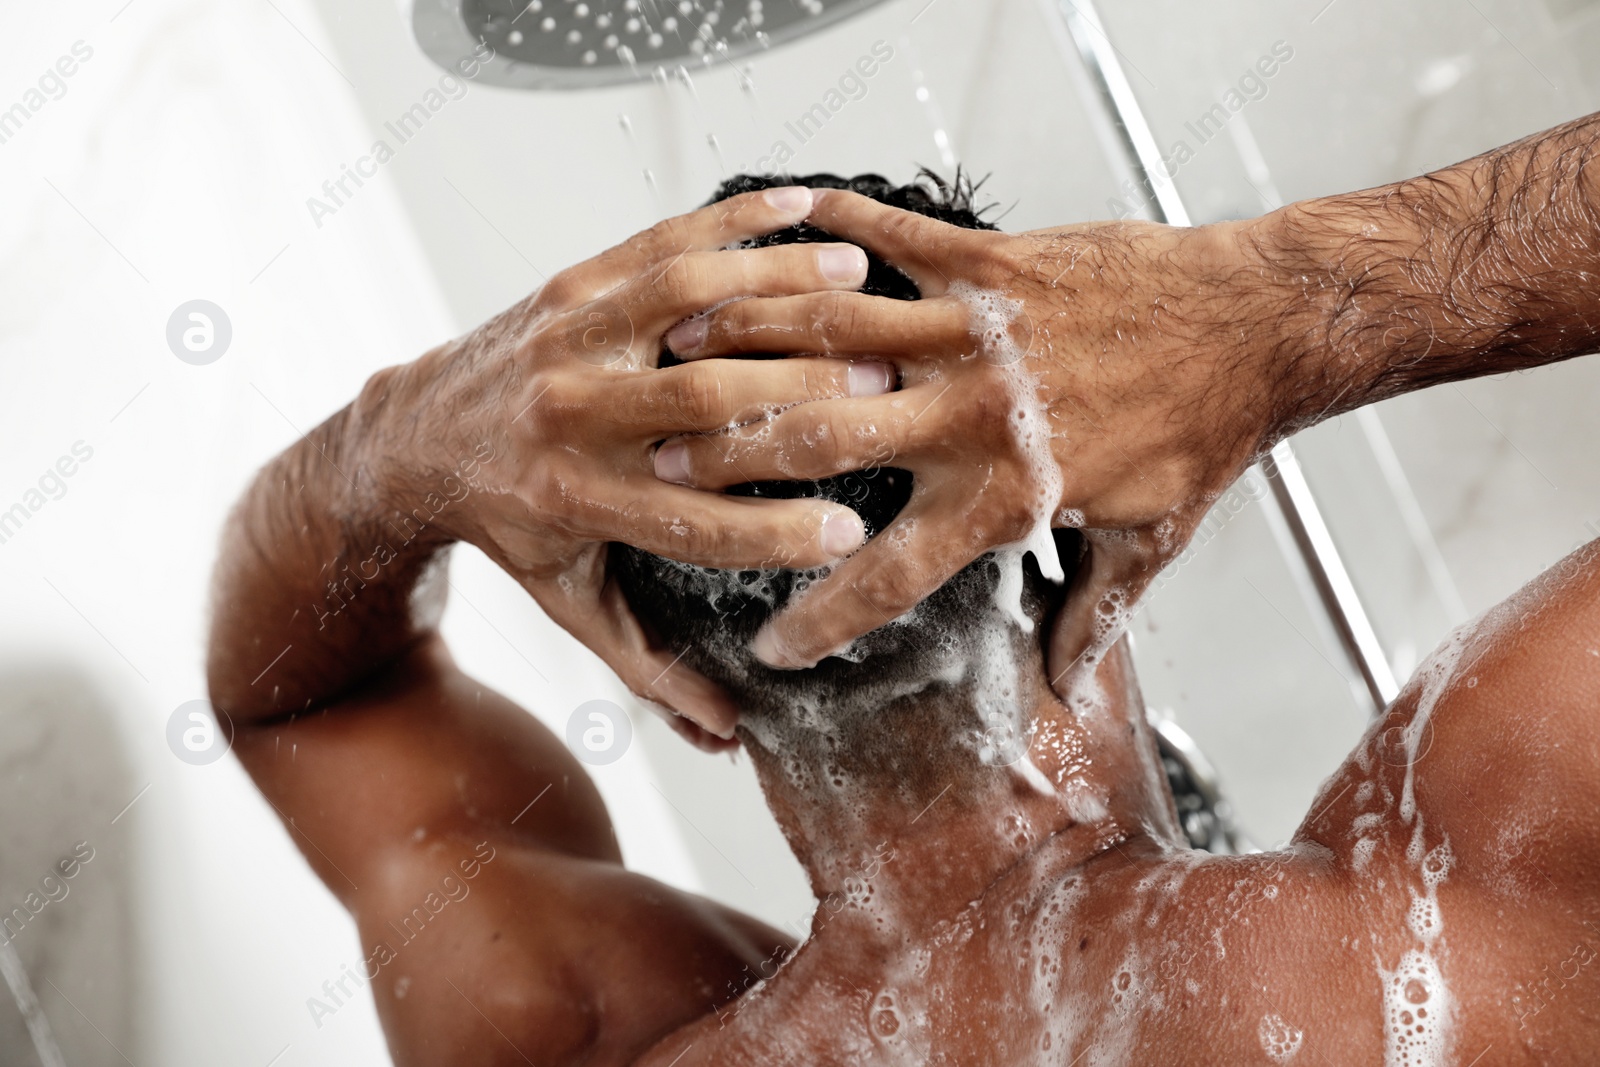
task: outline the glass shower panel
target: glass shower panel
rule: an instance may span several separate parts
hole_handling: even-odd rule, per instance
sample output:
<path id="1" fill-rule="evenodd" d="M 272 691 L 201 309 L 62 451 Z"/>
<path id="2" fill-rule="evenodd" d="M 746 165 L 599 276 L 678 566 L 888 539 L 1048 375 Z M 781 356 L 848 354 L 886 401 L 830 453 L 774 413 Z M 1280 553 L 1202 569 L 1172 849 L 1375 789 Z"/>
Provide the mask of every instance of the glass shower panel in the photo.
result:
<path id="1" fill-rule="evenodd" d="M 1197 223 L 1259 214 L 1284 201 L 1381 184 L 1452 162 L 1591 111 L 1594 91 L 1582 78 L 1600 44 L 1600 7 L 1592 3 L 1422 3 L 1399 6 L 1352 0 L 1292 5 L 1254 3 L 1202 8 L 1163 0 L 1107 4 L 1101 15 L 1154 132 L 1171 177 Z M 1484 608 L 1582 540 L 1597 479 L 1556 453 L 1560 438 L 1539 434 L 1533 410 L 1568 417 L 1574 383 L 1592 386 L 1597 374 L 1576 363 L 1512 381 L 1437 389 L 1324 424 L 1294 440 L 1306 473 L 1396 675 L 1404 679 L 1453 624 Z M 1207 637 L 1191 628 L 1199 590 L 1176 582 L 1150 605 L 1152 617 L 1175 610 L 1179 623 L 1142 641 L 1141 667 L 1152 701 L 1167 703 L 1213 757 L 1234 792 L 1246 827 L 1270 841 L 1306 806 L 1272 809 L 1261 764 L 1235 765 L 1257 727 L 1265 739 L 1276 727 L 1248 702 L 1224 712 L 1225 686 L 1195 701 L 1207 665 L 1191 660 Z M 1348 708 L 1307 706 L 1327 699 L 1317 670 L 1290 679 L 1277 699 L 1307 735 L 1329 729 L 1317 716 L 1348 720 Z M 1330 665 L 1349 670 L 1314 608 L 1305 620 Z M 1229 583 L 1227 552 L 1240 537 L 1230 528 L 1219 534 L 1210 578 Z M 1105 214 L 1140 213 L 1145 197 L 1125 186 L 1105 204 Z M 1269 643 L 1247 662 L 1270 677 L 1286 652 Z M 1432 446 L 1449 437 L 1469 445 L 1453 451 Z M 1282 742 L 1309 756 L 1299 732 Z M 1505 507 L 1483 504 L 1492 492 Z"/>

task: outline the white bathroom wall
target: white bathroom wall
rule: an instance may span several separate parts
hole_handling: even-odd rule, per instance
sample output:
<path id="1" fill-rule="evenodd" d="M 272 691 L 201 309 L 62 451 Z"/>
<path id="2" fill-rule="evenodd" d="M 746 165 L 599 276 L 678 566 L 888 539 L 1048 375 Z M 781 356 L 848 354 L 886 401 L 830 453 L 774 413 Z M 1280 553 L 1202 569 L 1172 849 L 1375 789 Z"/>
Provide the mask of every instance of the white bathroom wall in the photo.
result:
<path id="1" fill-rule="evenodd" d="M 302 204 L 338 158 L 370 137 L 310 8 L 288 0 L 236 8 L 178 0 L 115 2 L 9 10 L 0 17 L 0 97 L 8 107 L 77 42 L 92 52 L 53 98 L 0 147 L 0 270 L 6 299 L 0 301 L 0 511 L 28 501 L 42 474 L 76 446 L 84 459 L 0 545 L 0 772 L 6 779 L 0 904 L 9 909 L 80 839 L 99 853 L 15 943 L 70 1063 L 291 1064 L 383 1063 L 382 1043 L 368 999 L 315 1024 L 305 1001 L 360 954 L 351 922 L 310 873 L 273 813 L 231 758 L 200 768 L 176 760 L 164 739 L 169 716 L 183 702 L 202 697 L 207 581 L 225 511 L 261 462 L 346 402 L 373 369 L 409 358 L 459 331 L 386 175 L 320 230 Z M 498 571 L 463 551 L 452 579 L 461 594 L 445 627 L 464 664 L 559 728 L 582 699 L 624 696 L 593 658 L 555 630 Z M 632 863 L 691 890 L 700 884 L 639 748 L 597 775 Z M 182 363 L 166 345 L 167 319 L 177 305 L 198 297 L 217 303 L 232 322 L 231 347 L 207 367 Z M 0 1063 L 32 1064 L 3 999 Z M 101 943 L 110 892 L 126 912 L 110 925 L 128 944 Z"/>
<path id="2" fill-rule="evenodd" d="M 94 453 L 0 548 L 0 679 L 28 677 L 27 702 L 0 702 L 0 775 L 31 759 L 25 790 L 0 813 L 0 892 L 29 883 L 33 868 L 82 837 L 127 865 L 86 866 L 51 938 L 18 939 L 71 1063 L 384 1063 L 375 1021 L 364 999 L 316 1027 L 304 1002 L 358 953 L 351 924 L 306 870 L 283 830 L 232 760 L 191 768 L 168 752 L 163 731 L 176 706 L 201 695 L 206 581 L 224 511 L 258 464 L 343 403 L 374 368 L 409 358 L 521 298 L 547 275 L 705 197 L 724 175 L 754 162 L 876 40 L 896 55 L 791 165 L 908 178 L 919 164 L 984 174 L 1008 230 L 1107 216 L 1118 183 L 1044 3 L 900 0 L 748 63 L 753 95 L 727 70 L 672 83 L 567 94 L 516 93 L 475 85 L 439 113 L 355 198 L 318 224 L 305 203 L 437 80 L 392 0 L 283 0 L 225 7 L 188 0 L 94 0 L 77 5 L 15 5 L 0 16 L 0 109 L 11 104 L 80 39 L 94 54 L 0 151 L 0 427 L 0 512 L 17 502 L 80 440 Z M 1578 0 L 1385 5 L 1373 0 L 1216 6 L 1128 0 L 1103 13 L 1164 144 L 1276 39 L 1297 53 L 1242 116 L 1285 199 L 1375 183 L 1470 153 L 1590 109 L 1600 13 Z M 1258 842 L 1282 840 L 1366 721 L 1341 662 L 1283 562 L 1261 508 L 1251 504 L 1198 552 L 1142 613 L 1134 630 L 1145 691 L 1201 741 Z M 1391 401 L 1381 413 L 1465 608 L 1477 612 L 1594 530 L 1595 367 L 1583 363 Z M 630 865 L 794 927 L 803 925 L 811 900 L 743 764 L 690 752 L 649 717 L 637 714 L 638 742 L 625 760 L 597 772 Z M 1451 618 L 1357 425 L 1341 419 L 1300 441 L 1312 479 L 1399 670 L 1414 664 Z M 558 728 L 583 699 L 624 699 L 611 679 L 476 553 L 460 552 L 446 631 L 463 664 Z M 1230 133 L 1183 168 L 1178 183 L 1200 220 L 1264 210 Z M 104 711 L 93 753 L 128 775 L 55 772 L 76 750 L 4 709 L 39 699 Z M 233 347 L 209 367 L 180 363 L 163 337 L 173 308 L 198 296 L 218 303 L 233 322 Z M 91 944 L 105 896 L 126 877 L 131 921 L 125 975 Z"/>
<path id="3" fill-rule="evenodd" d="M 1176 159 L 1179 141 L 1194 151 L 1174 179 L 1197 222 L 1259 214 L 1278 202 L 1379 185 L 1455 161 L 1593 111 L 1596 3 L 1528 0 L 1397 4 L 1349 0 L 1195 6 L 1173 0 L 1136 0 L 1100 6 L 1162 149 Z M 1359 417 L 1338 418 L 1296 438 L 1295 446 L 1398 677 L 1404 679 L 1453 624 L 1486 609 L 1584 541 L 1600 536 L 1600 473 L 1589 459 L 1600 445 L 1600 425 L 1591 417 L 1600 364 L 1592 358 L 1524 374 L 1433 389 L 1376 406 L 1406 483 L 1397 498 Z M 1352 671 L 1285 570 L 1263 515 L 1248 514 L 1226 526 L 1149 604 L 1138 627 L 1140 676 L 1151 703 L 1171 708 L 1216 764 L 1247 828 L 1262 845 L 1286 839 L 1303 815 L 1320 778 L 1332 770 L 1366 723 L 1366 707 L 1349 696 Z M 1202 142 L 1194 125 L 1275 44 L 1293 53 L 1220 133 Z M 1421 542 L 1405 516 L 1407 500 L 1425 526 Z M 1446 575 L 1431 574 L 1424 557 L 1435 546 Z"/>

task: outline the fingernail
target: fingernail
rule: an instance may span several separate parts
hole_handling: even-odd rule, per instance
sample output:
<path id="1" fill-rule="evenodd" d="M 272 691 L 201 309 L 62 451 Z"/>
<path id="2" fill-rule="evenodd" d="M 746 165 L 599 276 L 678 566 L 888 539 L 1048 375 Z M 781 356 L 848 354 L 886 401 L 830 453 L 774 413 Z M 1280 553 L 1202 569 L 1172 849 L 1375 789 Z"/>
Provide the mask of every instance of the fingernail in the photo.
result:
<path id="1" fill-rule="evenodd" d="M 802 216 L 810 212 L 813 202 L 811 189 L 800 186 L 789 186 L 767 190 L 764 195 L 769 204 L 781 211 Z"/>
<path id="2" fill-rule="evenodd" d="M 881 395 L 892 390 L 895 379 L 894 366 L 880 362 L 854 362 L 849 365 L 847 378 L 849 395 L 855 397 Z"/>
<path id="3" fill-rule="evenodd" d="M 669 440 L 657 449 L 654 459 L 654 470 L 659 479 L 675 483 L 687 483 L 689 476 L 689 458 L 687 445 L 680 440 Z"/>
<path id="4" fill-rule="evenodd" d="M 782 670 L 798 669 L 798 664 L 793 663 L 786 653 L 782 649 L 771 626 L 765 626 L 757 634 L 751 643 L 751 651 L 756 658 L 769 667 Z"/>
<path id="5" fill-rule="evenodd" d="M 854 246 L 824 248 L 817 253 L 818 268 L 825 279 L 832 281 L 843 282 L 857 282 L 864 280 L 867 268 L 866 254 Z"/>
<path id="6" fill-rule="evenodd" d="M 708 320 L 703 316 L 697 316 L 676 325 L 666 334 L 666 340 L 672 351 L 680 355 L 692 353 L 703 344 L 708 334 L 709 326 Z"/>
<path id="7" fill-rule="evenodd" d="M 860 546 L 865 538 L 864 524 L 859 516 L 853 511 L 847 509 L 828 514 L 823 521 L 819 536 L 821 548 L 828 555 L 835 558 L 842 557 Z"/>

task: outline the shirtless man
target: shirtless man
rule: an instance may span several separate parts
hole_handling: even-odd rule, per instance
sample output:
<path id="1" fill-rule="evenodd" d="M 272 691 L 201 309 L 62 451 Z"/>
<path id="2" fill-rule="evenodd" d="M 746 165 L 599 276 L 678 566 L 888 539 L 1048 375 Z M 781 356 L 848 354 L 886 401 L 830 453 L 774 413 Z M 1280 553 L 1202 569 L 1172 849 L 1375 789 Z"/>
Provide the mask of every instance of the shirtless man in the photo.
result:
<path id="1" fill-rule="evenodd" d="M 1398 391 L 1580 355 L 1600 341 L 1600 177 L 1586 170 L 1600 122 L 1589 118 L 1414 181 L 1188 232 L 1125 222 L 1019 235 L 963 229 L 842 191 L 747 193 L 658 227 L 569 272 L 466 338 L 375 376 L 356 401 L 267 467 L 232 519 L 220 561 L 210 667 L 213 701 L 238 723 L 236 750 L 319 874 L 356 917 L 390 1051 L 398 1064 L 1249 1064 L 1592 1064 L 1600 1040 L 1600 768 L 1600 544 L 1583 549 L 1444 643 L 1326 785 L 1287 850 L 1245 857 L 1211 857 L 1182 847 L 1118 622 L 1224 486 L 1281 435 Z M 537 720 L 456 670 L 437 633 L 445 552 L 458 539 L 482 548 L 642 695 L 679 711 L 684 732 L 714 748 L 737 730 L 821 903 L 804 946 L 744 916 L 624 871 L 601 802 L 577 763 Z M 723 249 L 804 219 L 895 264 L 918 285 L 920 301 L 859 293 L 868 262 L 839 243 Z M 832 494 L 757 500 L 714 489 L 892 466 L 915 479 L 867 479 L 859 519 Z M 470 873 L 473 906 L 444 909 L 426 935 L 385 956 L 395 918 Z M 748 584 L 651 556 L 725 568 L 812 568 L 850 557 L 801 589 L 789 571 Z M 746 351 L 796 354 L 785 360 L 715 359 Z M 655 367 L 663 336 L 685 364 Z M 530 795 L 562 785 L 516 822 Z"/>

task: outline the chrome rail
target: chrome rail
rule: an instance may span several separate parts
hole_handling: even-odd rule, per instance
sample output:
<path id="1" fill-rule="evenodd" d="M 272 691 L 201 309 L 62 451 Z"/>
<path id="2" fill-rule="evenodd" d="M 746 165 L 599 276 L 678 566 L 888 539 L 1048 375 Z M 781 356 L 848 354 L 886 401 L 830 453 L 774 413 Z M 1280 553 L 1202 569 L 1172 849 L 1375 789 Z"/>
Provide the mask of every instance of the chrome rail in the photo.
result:
<path id="1" fill-rule="evenodd" d="M 1376 714 L 1384 710 L 1400 689 L 1364 606 L 1289 443 L 1284 440 L 1272 448 L 1270 464 L 1257 465 L 1272 487 L 1271 497 L 1294 544 L 1311 587 L 1344 654 L 1358 672 Z M 1131 172 L 1144 188 L 1154 220 L 1183 227 L 1193 223 L 1174 184 L 1165 172 L 1155 137 L 1091 0 L 1054 0 L 1054 5 L 1109 114 Z"/>

